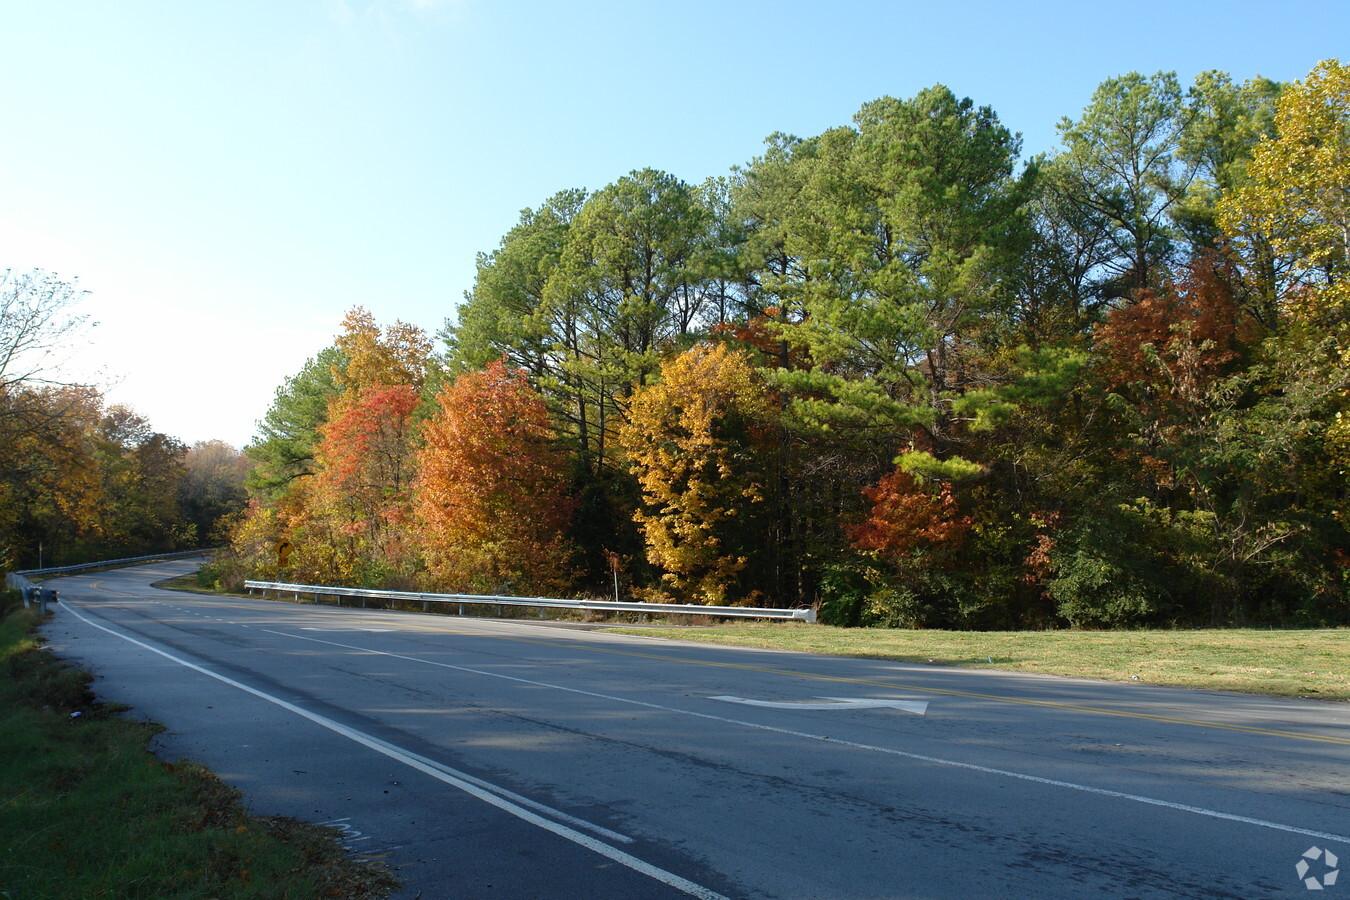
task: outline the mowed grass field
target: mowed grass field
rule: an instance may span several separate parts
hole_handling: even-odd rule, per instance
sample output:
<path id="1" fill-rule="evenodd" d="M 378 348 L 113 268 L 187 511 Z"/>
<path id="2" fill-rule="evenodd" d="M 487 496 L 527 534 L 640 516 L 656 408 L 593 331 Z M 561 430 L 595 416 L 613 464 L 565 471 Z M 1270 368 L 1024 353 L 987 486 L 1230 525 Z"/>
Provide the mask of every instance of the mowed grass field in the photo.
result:
<path id="1" fill-rule="evenodd" d="M 685 628 L 641 627 L 616 630 L 651 637 L 937 665 L 1046 674 L 1184 687 L 1341 701 L 1350 700 L 1350 629 L 1288 630 L 1235 629 L 1120 631 L 963 632 L 926 630 L 853 629 L 785 622 Z"/>

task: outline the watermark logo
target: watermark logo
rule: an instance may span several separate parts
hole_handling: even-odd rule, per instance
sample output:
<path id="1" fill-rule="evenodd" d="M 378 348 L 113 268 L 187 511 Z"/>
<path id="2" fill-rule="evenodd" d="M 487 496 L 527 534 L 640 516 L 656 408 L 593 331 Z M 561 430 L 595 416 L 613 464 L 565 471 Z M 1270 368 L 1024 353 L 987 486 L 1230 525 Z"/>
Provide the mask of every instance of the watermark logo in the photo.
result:
<path id="1" fill-rule="evenodd" d="M 1321 890 L 1335 885 L 1339 874 L 1338 859 L 1330 850 L 1323 850 L 1314 846 L 1303 853 L 1295 868 L 1298 876 L 1308 890 Z M 1320 875 L 1312 874 L 1315 870 L 1320 871 Z"/>

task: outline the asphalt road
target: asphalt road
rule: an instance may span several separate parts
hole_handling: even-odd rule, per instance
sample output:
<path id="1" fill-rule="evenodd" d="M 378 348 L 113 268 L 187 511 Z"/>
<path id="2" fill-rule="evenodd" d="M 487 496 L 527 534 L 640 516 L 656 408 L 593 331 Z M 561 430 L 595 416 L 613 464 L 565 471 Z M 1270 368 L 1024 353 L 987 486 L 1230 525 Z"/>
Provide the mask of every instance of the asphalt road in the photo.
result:
<path id="1" fill-rule="evenodd" d="M 96 691 L 166 726 L 156 752 L 198 760 L 244 791 L 252 811 L 332 824 L 344 831 L 351 850 L 385 859 L 404 880 L 403 898 L 634 898 L 1307 897 L 1350 896 L 1350 873 L 1338 884 L 1335 873 L 1350 862 L 1350 706 L 708 646 L 530 623 L 359 610 L 165 592 L 149 585 L 195 566 L 181 562 L 61 579 L 62 603 L 44 630 L 53 649 L 97 673 Z"/>

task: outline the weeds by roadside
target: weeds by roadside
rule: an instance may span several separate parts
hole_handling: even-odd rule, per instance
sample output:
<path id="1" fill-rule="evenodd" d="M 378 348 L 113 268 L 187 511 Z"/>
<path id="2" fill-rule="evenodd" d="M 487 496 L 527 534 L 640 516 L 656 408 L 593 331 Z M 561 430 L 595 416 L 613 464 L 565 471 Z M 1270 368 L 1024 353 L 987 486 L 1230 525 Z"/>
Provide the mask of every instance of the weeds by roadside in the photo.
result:
<path id="1" fill-rule="evenodd" d="M 37 614 L 8 600 L 0 606 L 0 846 L 0 898 L 167 898 L 228 900 L 324 898 L 370 900 L 389 896 L 397 881 L 385 870 L 353 860 L 341 847 L 334 831 L 287 819 L 250 817 L 244 812 L 238 792 L 195 763 L 162 763 L 147 748 L 158 727 L 120 716 L 120 708 L 98 703 L 89 690 L 90 676 L 43 650 L 33 632 Z"/>

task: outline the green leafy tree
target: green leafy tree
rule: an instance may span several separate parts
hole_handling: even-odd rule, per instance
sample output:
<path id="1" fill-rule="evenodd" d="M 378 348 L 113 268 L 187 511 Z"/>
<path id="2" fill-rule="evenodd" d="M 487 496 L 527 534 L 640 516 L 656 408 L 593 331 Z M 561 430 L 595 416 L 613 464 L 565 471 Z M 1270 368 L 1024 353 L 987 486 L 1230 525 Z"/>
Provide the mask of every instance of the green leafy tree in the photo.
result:
<path id="1" fill-rule="evenodd" d="M 1195 176 L 1188 186 L 1187 194 L 1178 205 L 1172 216 L 1195 248 L 1217 248 L 1223 238 L 1216 219 L 1219 198 L 1245 184 L 1255 149 L 1261 141 L 1274 136 L 1275 105 L 1282 89 L 1281 83 L 1258 77 L 1237 85 L 1227 73 L 1214 70 L 1200 73 L 1187 94 L 1188 115 L 1179 139 L 1178 157 L 1195 168 Z"/>
<path id="2" fill-rule="evenodd" d="M 1194 177 L 1197 165 L 1180 152 L 1189 114 L 1176 74 L 1164 71 L 1148 77 L 1134 72 L 1102 82 L 1078 121 L 1065 118 L 1059 124 L 1064 150 L 1049 163 L 1064 200 L 1081 209 L 1081 215 L 1108 223 L 1110 252 L 1102 261 L 1107 295 L 1126 298 L 1134 291 L 1157 286 L 1170 269 L 1177 235 L 1170 218 Z"/>
<path id="3" fill-rule="evenodd" d="M 897 430 L 919 429 L 941 454 L 949 452 L 954 435 L 949 398 L 971 383 L 970 348 L 991 312 L 1009 300 L 1000 277 L 1020 239 L 1018 210 L 1025 200 L 1026 184 L 1012 175 L 1020 143 L 986 106 L 978 108 L 938 85 L 905 102 L 887 97 L 862 107 L 852 128 L 834 129 L 806 142 L 778 141 L 746 174 L 762 212 L 782 217 L 761 229 L 778 236 L 764 256 L 780 260 L 762 275 L 766 289 L 784 303 L 781 331 L 790 343 L 807 349 L 812 367 L 780 376 L 780 382 L 795 394 L 794 408 L 805 419 L 833 427 L 874 429 L 883 440 L 898 442 Z"/>
<path id="4" fill-rule="evenodd" d="M 708 178 L 699 189 L 699 197 L 707 212 L 709 230 L 697 260 L 697 293 L 690 292 L 690 298 L 700 304 L 698 319 L 715 329 L 743 324 L 764 312 L 758 301 L 758 287 L 749 258 L 745 251 L 751 232 L 751 226 L 738 216 L 736 195 L 743 178 L 734 171 L 731 176 Z"/>
<path id="5" fill-rule="evenodd" d="M 648 169 L 636 171 L 592 195 L 572 223 L 558 269 L 547 285 L 544 299 L 556 324 L 554 348 L 561 360 L 561 377 L 540 382 L 544 387 L 566 398 L 561 406 L 575 430 L 580 456 L 594 470 L 616 467 L 612 448 L 613 434 L 620 421 L 617 404 L 636 384 L 640 385 L 657 371 L 662 352 L 703 324 L 704 295 L 697 279 L 709 218 L 696 190 L 668 173 Z"/>
<path id="6" fill-rule="evenodd" d="M 1114 226 L 1110 218 L 1087 204 L 1079 202 L 1071 189 L 1072 175 L 1063 165 L 1037 163 L 1034 193 L 1028 207 L 1029 240 L 1007 277 L 1011 300 L 1006 309 L 1003 329 L 1009 341 L 1034 347 L 1074 340 L 1086 331 L 1109 302 L 1099 280 L 1114 251 Z"/>
<path id="7" fill-rule="evenodd" d="M 1275 136 L 1275 106 L 1283 88 L 1282 84 L 1258 77 L 1236 85 L 1224 72 L 1201 72 L 1189 92 L 1190 117 L 1181 137 L 1180 155 L 1196 167 L 1196 176 L 1172 215 L 1175 223 L 1198 253 L 1238 250 L 1245 265 L 1233 271 L 1235 296 L 1246 312 L 1268 331 L 1279 327 L 1279 297 L 1284 293 L 1292 270 L 1289 256 L 1276 253 L 1266 233 L 1250 230 L 1240 235 L 1227 235 L 1219 223 L 1219 202 L 1250 183 L 1250 166 L 1259 143 Z"/>
<path id="8" fill-rule="evenodd" d="M 247 476 L 246 485 L 252 494 L 274 500 L 288 492 L 296 479 L 311 476 L 315 470 L 315 451 L 320 439 L 320 429 L 327 420 L 330 403 L 344 391 L 333 373 L 345 364 L 346 356 L 337 346 L 330 346 L 306 362 L 297 374 L 288 378 L 277 390 L 274 399 L 265 416 L 258 424 L 258 438 L 243 451 L 253 465 Z"/>
<path id="9" fill-rule="evenodd" d="M 535 378 L 560 378 L 561 370 L 556 348 L 568 324 L 553 317 L 545 304 L 545 289 L 558 268 L 570 226 L 587 199 L 587 191 L 575 189 L 558 192 L 536 210 L 523 209 L 517 224 L 501 239 L 500 246 L 490 254 L 479 254 L 474 285 L 458 309 L 456 322 L 447 325 L 441 334 L 447 345 L 448 366 L 455 375 L 480 370 L 503 357 Z"/>

